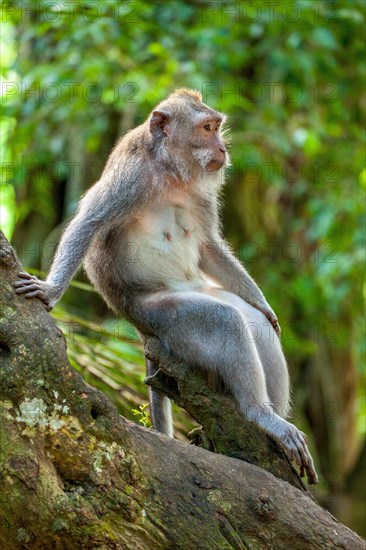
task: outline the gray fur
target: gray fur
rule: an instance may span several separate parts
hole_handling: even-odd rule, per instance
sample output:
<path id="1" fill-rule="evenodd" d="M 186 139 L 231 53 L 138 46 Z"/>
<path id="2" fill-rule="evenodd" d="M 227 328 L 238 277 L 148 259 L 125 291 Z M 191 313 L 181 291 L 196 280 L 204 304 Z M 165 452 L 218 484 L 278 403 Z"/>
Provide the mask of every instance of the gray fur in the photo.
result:
<path id="1" fill-rule="evenodd" d="M 47 280 L 43 282 L 27 274 L 21 274 L 22 280 L 16 283 L 17 292 L 42 299 L 50 309 L 62 295 L 82 260 L 90 280 L 115 312 L 128 318 L 144 336 L 157 335 L 171 353 L 189 363 L 220 374 L 240 405 L 243 414 L 282 442 L 291 458 L 299 464 L 302 475 L 306 470 L 310 484 L 318 481 L 304 434 L 286 420 L 289 403 L 289 383 L 286 363 L 279 340 L 280 330 L 276 316 L 258 286 L 228 248 L 220 233 L 218 210 L 218 193 L 223 180 L 223 169 L 228 160 L 220 125 L 226 118 L 202 103 L 197 92 L 180 90 L 158 105 L 146 122 L 128 133 L 115 147 L 98 182 L 81 199 L 77 213 L 63 235 Z M 170 407 L 167 397 L 151 391 L 151 413 L 155 428 L 169 435 L 173 434 Z"/>
<path id="2" fill-rule="evenodd" d="M 170 399 L 159 392 L 153 390 L 149 386 L 149 397 L 151 412 L 151 418 L 154 428 L 160 432 L 172 437 L 173 437 L 173 427 L 171 405 Z M 146 359 L 147 374 L 150 376 L 154 375 L 157 369 L 152 362 Z"/>

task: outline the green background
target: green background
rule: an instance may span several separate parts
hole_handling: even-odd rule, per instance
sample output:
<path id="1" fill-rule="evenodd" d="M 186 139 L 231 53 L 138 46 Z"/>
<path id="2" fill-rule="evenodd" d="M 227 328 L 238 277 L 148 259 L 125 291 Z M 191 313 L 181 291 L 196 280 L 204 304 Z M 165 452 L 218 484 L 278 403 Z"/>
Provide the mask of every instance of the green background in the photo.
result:
<path id="1" fill-rule="evenodd" d="M 177 87 L 186 86 L 200 90 L 206 103 L 229 115 L 231 164 L 223 198 L 223 226 L 226 237 L 257 282 L 278 315 L 283 331 L 283 344 L 289 364 L 294 391 L 294 422 L 308 433 L 321 480 L 317 495 L 332 512 L 358 531 L 363 531 L 362 474 L 366 455 L 363 440 L 365 425 L 362 294 L 364 255 L 365 134 L 363 129 L 365 110 L 365 5 L 364 1 L 220 2 L 113 2 L 9 2 L 2 5 L 2 134 L 1 224 L 27 268 L 36 273 L 47 272 L 57 241 L 81 194 L 98 178 L 117 137 L 144 120 L 156 103 Z M 119 405 L 122 414 L 148 424 L 145 412 L 137 410 L 147 402 L 142 351 L 131 326 L 112 316 L 81 275 L 52 313 L 67 335 L 70 359 L 90 383 L 97 385 Z M 176 434 L 182 438 L 192 423 L 183 412 L 177 412 Z"/>

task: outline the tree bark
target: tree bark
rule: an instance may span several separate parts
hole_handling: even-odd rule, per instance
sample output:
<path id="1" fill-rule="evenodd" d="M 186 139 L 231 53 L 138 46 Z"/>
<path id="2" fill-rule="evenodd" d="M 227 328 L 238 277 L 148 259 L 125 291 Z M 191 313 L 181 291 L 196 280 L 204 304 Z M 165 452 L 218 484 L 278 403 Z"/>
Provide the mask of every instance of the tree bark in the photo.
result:
<path id="1" fill-rule="evenodd" d="M 127 421 L 101 392 L 88 386 L 68 363 L 64 337 L 40 301 L 16 295 L 12 286 L 21 265 L 2 233 L 0 239 L 1 308 L 0 327 L 0 484 L 0 545 L 7 549 L 97 549 L 242 549 L 365 548 L 363 539 L 341 524 L 316 503 L 288 462 L 280 446 L 241 418 L 231 397 L 214 393 L 199 372 L 186 369 L 165 356 L 153 341 L 147 343 L 147 353 L 170 377 L 159 372 L 149 383 L 166 391 L 202 422 L 206 442 L 215 452 L 181 443 Z"/>

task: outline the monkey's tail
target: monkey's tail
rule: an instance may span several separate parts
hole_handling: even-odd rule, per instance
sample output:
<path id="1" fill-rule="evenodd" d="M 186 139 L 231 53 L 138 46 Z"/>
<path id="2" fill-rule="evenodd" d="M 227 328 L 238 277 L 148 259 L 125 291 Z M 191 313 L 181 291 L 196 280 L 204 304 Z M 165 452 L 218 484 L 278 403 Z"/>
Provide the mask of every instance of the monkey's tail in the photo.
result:
<path id="1" fill-rule="evenodd" d="M 159 392 L 152 390 L 149 386 L 150 415 L 154 429 L 170 437 L 173 437 L 173 424 L 171 404 L 170 399 Z M 146 370 L 148 376 L 153 376 L 158 369 L 150 360 L 146 359 Z"/>

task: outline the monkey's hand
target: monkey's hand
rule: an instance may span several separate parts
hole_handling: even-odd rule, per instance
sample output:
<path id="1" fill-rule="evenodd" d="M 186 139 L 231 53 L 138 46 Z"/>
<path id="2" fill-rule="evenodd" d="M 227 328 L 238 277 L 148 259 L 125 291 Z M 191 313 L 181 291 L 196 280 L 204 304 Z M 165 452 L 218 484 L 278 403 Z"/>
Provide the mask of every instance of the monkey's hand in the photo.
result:
<path id="1" fill-rule="evenodd" d="M 265 313 L 266 316 L 270 322 L 276 333 L 279 338 L 281 337 L 281 330 L 277 317 L 271 309 L 268 313 L 268 314 Z"/>
<path id="2" fill-rule="evenodd" d="M 265 306 L 261 304 L 259 305 L 256 304 L 255 307 L 262 312 L 269 321 L 270 322 L 278 337 L 280 338 L 281 334 L 281 330 L 277 317 L 271 307 L 267 304 Z"/>
<path id="3" fill-rule="evenodd" d="M 18 276 L 22 279 L 14 283 L 14 286 L 17 294 L 25 294 L 26 299 L 34 298 L 38 298 L 46 305 L 47 311 L 51 311 L 60 295 L 59 288 L 54 285 L 52 285 L 40 280 L 36 277 L 25 272 L 20 272 Z"/>

